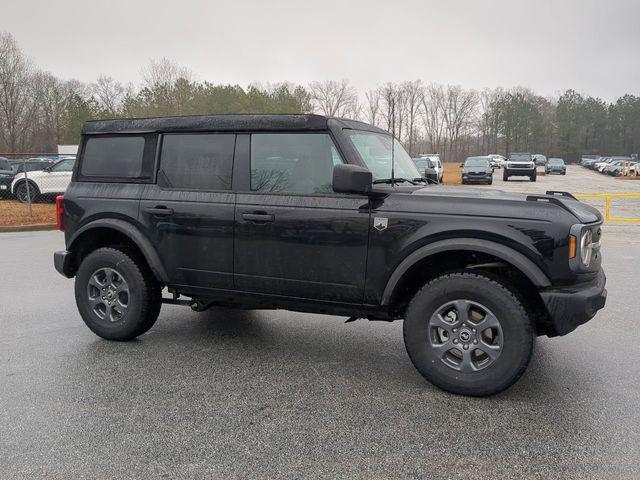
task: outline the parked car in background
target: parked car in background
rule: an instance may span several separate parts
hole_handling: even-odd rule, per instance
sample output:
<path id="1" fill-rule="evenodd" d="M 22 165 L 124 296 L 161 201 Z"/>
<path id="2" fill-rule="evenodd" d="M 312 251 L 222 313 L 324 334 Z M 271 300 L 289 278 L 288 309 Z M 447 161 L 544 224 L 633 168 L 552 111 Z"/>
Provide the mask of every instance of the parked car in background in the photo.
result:
<path id="1" fill-rule="evenodd" d="M 473 157 L 468 157 L 462 165 L 461 178 L 462 176 L 462 184 L 475 183 L 481 183 L 492 184 L 493 172 L 493 168 L 491 164 L 491 157 L 487 156 L 477 156 Z"/>
<path id="2" fill-rule="evenodd" d="M 420 154 L 419 157 L 422 158 L 429 158 L 433 164 L 434 168 L 436 171 L 438 178 L 438 183 L 441 183 L 443 178 L 443 168 L 442 163 L 440 159 L 439 154 Z"/>
<path id="3" fill-rule="evenodd" d="M 600 173 L 607 173 L 607 168 L 610 166 L 618 165 L 623 163 L 632 161 L 631 157 L 622 157 L 618 156 L 616 157 L 612 157 L 608 158 L 606 162 L 601 162 L 603 163 L 598 164 L 597 169 Z"/>
<path id="4" fill-rule="evenodd" d="M 24 176 L 25 167 L 26 167 L 27 173 L 35 171 L 41 171 L 54 163 L 37 159 L 30 159 L 28 160 L 9 160 L 8 162 L 9 170 L 0 170 L 0 194 L 5 197 L 12 195 L 11 190 L 11 186 L 15 178 L 20 175 Z M 3 163 L 2 166 L 7 165 Z"/>
<path id="5" fill-rule="evenodd" d="M 637 163 L 637 161 L 629 159 L 630 160 L 615 160 L 606 166 L 603 173 L 613 176 L 627 176 L 631 172 L 635 170 L 635 166 Z"/>
<path id="6" fill-rule="evenodd" d="M 599 161 L 595 162 L 590 165 L 590 168 L 597 171 L 601 171 L 600 169 L 605 167 L 605 166 L 613 161 L 613 157 L 602 157 Z"/>
<path id="7" fill-rule="evenodd" d="M 61 160 L 45 168 L 41 171 L 34 171 L 28 174 L 26 180 L 23 176 L 17 175 L 13 180 L 11 186 L 11 193 L 15 195 L 21 202 L 33 201 L 37 199 L 42 195 L 52 195 L 64 193 L 71 180 L 73 167 L 75 163 L 75 159 Z"/>
<path id="8" fill-rule="evenodd" d="M 414 163 L 423 177 L 431 184 L 435 184 L 440 183 L 439 180 L 438 174 L 433 163 L 430 158 L 424 157 L 420 157 L 416 158 L 412 158 Z"/>
<path id="9" fill-rule="evenodd" d="M 11 164 L 9 160 L 4 157 L 0 157 L 0 199 L 9 196 L 10 192 L 10 186 L 12 181 L 15 174 L 11 168 Z"/>
<path id="10" fill-rule="evenodd" d="M 600 159 L 600 155 L 582 155 L 581 158 L 580 165 L 582 166 L 586 166 L 590 163 L 594 162 Z"/>
<path id="11" fill-rule="evenodd" d="M 535 182 L 537 177 L 536 166 L 532 156 L 530 153 L 511 153 L 508 159 L 505 167 L 503 171 L 503 180 L 507 182 L 510 176 L 528 176 L 531 182 Z"/>
<path id="12" fill-rule="evenodd" d="M 550 174 L 557 174 L 566 175 L 566 166 L 562 158 L 549 158 L 546 164 L 545 169 L 545 173 Z"/>
<path id="13" fill-rule="evenodd" d="M 539 154 L 533 154 L 532 156 L 537 167 L 538 166 L 545 166 L 547 162 L 547 159 L 545 155 Z"/>
<path id="14" fill-rule="evenodd" d="M 506 162 L 506 158 L 504 156 L 497 154 L 490 154 L 489 157 L 491 157 L 493 165 L 495 165 L 497 169 L 498 168 L 503 168 Z"/>

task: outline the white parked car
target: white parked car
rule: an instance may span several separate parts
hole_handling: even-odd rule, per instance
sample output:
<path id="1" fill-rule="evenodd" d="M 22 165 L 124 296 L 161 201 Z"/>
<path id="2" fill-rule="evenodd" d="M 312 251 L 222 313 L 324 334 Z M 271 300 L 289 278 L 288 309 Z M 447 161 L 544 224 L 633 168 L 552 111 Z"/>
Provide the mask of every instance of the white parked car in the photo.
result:
<path id="1" fill-rule="evenodd" d="M 506 159 L 504 156 L 497 154 L 491 154 L 487 156 L 492 158 L 492 162 L 496 165 L 497 168 L 503 168 L 506 163 Z"/>
<path id="2" fill-rule="evenodd" d="M 27 172 L 28 179 L 25 179 L 24 174 L 20 174 L 15 177 L 11 185 L 11 192 L 22 202 L 27 202 L 30 196 L 32 202 L 41 195 L 51 195 L 64 193 L 71 180 L 75 159 L 64 159 L 41 171 Z M 29 182 L 27 190 L 27 181 Z"/>
<path id="3" fill-rule="evenodd" d="M 438 182 L 442 184 L 443 174 L 443 168 L 442 163 L 440 159 L 439 154 L 420 154 L 419 157 L 422 158 L 429 158 L 434 166 L 434 168 L 438 177 Z"/>

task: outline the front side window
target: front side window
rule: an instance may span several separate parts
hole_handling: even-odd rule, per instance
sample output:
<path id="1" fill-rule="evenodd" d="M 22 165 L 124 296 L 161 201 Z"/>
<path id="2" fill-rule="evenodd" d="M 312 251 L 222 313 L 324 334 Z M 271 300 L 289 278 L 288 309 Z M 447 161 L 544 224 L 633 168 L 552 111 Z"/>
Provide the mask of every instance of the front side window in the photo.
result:
<path id="1" fill-rule="evenodd" d="M 372 173 L 374 180 L 382 180 L 391 178 L 393 164 L 394 178 L 403 178 L 408 180 L 412 180 L 421 177 L 421 175 L 411 158 L 399 142 L 389 135 L 371 132 L 353 130 L 348 132 L 349 138 L 365 163 L 367 167 Z"/>
<path id="2" fill-rule="evenodd" d="M 158 182 L 161 187 L 172 189 L 197 190 L 231 190 L 232 173 L 235 144 L 235 134 L 169 134 L 163 136 Z"/>
<path id="3" fill-rule="evenodd" d="M 140 177 L 142 169 L 145 140 L 143 136 L 122 136 L 91 137 L 87 139 L 84 148 L 81 166 L 81 174 L 85 176 L 94 177 L 128 178 Z"/>
<path id="4" fill-rule="evenodd" d="M 329 135 L 321 133 L 256 133 L 251 136 L 251 191 L 309 194 L 333 194 L 332 185 L 333 165 L 343 162 Z"/>
<path id="5" fill-rule="evenodd" d="M 73 165 L 74 167 L 75 160 L 65 160 L 59 162 L 52 167 L 50 171 L 61 172 L 71 172 L 73 169 Z"/>

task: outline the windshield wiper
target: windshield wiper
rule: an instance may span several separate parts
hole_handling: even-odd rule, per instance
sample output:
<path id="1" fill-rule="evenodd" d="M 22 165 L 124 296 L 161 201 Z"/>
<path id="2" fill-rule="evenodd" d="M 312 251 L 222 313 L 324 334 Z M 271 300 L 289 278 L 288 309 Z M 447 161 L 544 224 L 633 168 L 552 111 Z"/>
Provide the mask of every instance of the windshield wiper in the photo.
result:
<path id="1" fill-rule="evenodd" d="M 385 184 L 400 183 L 407 182 L 413 184 L 411 185 L 415 185 L 417 184 L 413 181 L 409 180 L 408 179 L 395 177 L 396 178 L 377 179 L 373 181 L 373 184 Z"/>

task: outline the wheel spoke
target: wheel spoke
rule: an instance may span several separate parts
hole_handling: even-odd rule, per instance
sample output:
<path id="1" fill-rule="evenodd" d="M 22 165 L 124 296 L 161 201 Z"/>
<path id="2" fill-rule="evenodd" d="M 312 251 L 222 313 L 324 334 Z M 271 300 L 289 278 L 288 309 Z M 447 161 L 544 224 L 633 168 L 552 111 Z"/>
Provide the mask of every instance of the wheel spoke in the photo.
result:
<path id="1" fill-rule="evenodd" d="M 97 288 L 98 290 L 102 291 L 102 288 L 104 288 L 106 284 L 106 282 L 101 282 L 99 276 L 99 272 L 95 272 L 89 280 L 89 284 Z"/>
<path id="2" fill-rule="evenodd" d="M 473 350 L 459 349 L 462 353 L 462 358 L 460 364 L 460 371 L 466 373 L 473 372 L 477 370 L 477 368 L 474 364 L 472 360 L 472 354 Z"/>
<path id="3" fill-rule="evenodd" d="M 486 311 L 484 317 L 481 321 L 476 324 L 476 328 L 483 330 L 490 328 L 500 328 L 500 324 L 497 318 L 490 312 Z"/>
<path id="4" fill-rule="evenodd" d="M 487 355 L 492 361 L 497 359 L 501 352 L 501 345 L 491 345 L 487 344 L 484 340 L 481 340 L 481 345 L 477 348 L 481 351 L 487 354 Z"/>
<path id="5" fill-rule="evenodd" d="M 430 322 L 430 326 L 440 328 L 450 333 L 453 325 L 445 320 L 439 312 L 437 312 L 432 315 Z"/>
<path id="6" fill-rule="evenodd" d="M 460 323 L 468 322 L 469 318 L 469 309 L 470 305 L 468 301 L 464 300 L 457 300 L 453 303 L 457 313 L 457 322 Z"/>

